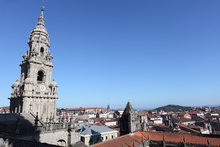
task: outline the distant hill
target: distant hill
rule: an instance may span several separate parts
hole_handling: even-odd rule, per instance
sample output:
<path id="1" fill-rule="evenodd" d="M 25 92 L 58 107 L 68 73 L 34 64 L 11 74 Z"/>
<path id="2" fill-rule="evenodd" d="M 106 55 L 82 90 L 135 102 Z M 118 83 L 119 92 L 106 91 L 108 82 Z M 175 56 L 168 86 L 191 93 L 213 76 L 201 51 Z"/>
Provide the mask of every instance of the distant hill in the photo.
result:
<path id="1" fill-rule="evenodd" d="M 153 110 L 161 111 L 162 110 L 168 112 L 173 111 L 173 112 L 188 111 L 193 109 L 190 107 L 175 105 L 167 105 L 165 106 L 159 107 Z"/>

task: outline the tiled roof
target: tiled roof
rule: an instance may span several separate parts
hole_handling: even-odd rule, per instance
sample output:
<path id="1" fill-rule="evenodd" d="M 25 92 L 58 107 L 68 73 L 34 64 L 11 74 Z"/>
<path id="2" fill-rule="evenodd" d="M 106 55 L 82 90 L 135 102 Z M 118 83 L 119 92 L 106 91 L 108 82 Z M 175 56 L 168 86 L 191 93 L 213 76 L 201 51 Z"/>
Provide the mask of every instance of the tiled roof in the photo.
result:
<path id="1" fill-rule="evenodd" d="M 199 126 L 188 126 L 189 128 L 196 129 L 203 129 L 203 127 Z"/>
<path id="2" fill-rule="evenodd" d="M 200 134 L 200 131 L 194 129 L 185 125 L 179 124 L 178 125 L 179 127 L 184 130 L 187 131 L 194 133 Z"/>
<path id="3" fill-rule="evenodd" d="M 0 109 L 0 113 L 1 112 L 5 113 L 3 112 L 9 112 L 9 107 L 1 107 Z"/>
<path id="4" fill-rule="evenodd" d="M 117 109 L 119 110 L 115 110 L 118 111 L 125 111 L 122 109 Z"/>
<path id="5" fill-rule="evenodd" d="M 190 119 L 182 117 L 175 117 L 174 120 L 176 120 L 178 122 L 195 122 L 191 119 Z"/>
<path id="6" fill-rule="evenodd" d="M 139 116 L 147 116 L 147 114 L 145 113 L 141 113 L 143 114 L 139 114 Z"/>
<path id="7" fill-rule="evenodd" d="M 102 125 L 83 125 L 85 124 L 81 125 L 77 128 L 80 130 L 80 134 L 83 135 L 98 135 L 98 134 L 110 132 L 114 131 L 116 130 L 114 130 Z"/>
<path id="8" fill-rule="evenodd" d="M 63 110 L 73 111 L 76 110 L 74 111 L 79 110 L 88 110 L 95 109 L 93 110 L 100 109 L 105 109 L 102 107 L 95 107 L 91 108 L 68 108 Z"/>
<path id="9" fill-rule="evenodd" d="M 132 147 L 134 143 L 136 145 L 137 145 L 141 143 L 142 139 L 138 136 L 134 135 L 127 135 L 123 136 L 116 138 L 112 140 L 107 141 L 97 144 L 91 147 L 122 147 L 122 143 L 124 146 L 125 147 Z"/>
<path id="10" fill-rule="evenodd" d="M 140 144 L 143 140 L 145 141 L 149 140 L 154 141 L 163 141 L 170 142 L 183 143 L 185 139 L 185 143 L 195 144 L 202 145 L 208 145 L 209 144 L 213 146 L 220 146 L 220 138 L 215 138 L 196 136 L 188 134 L 167 133 L 161 132 L 137 132 L 133 134 L 130 134 L 116 138 L 116 139 L 111 140 L 100 143 L 93 146 L 91 147 L 122 147 L 122 145 L 125 147 L 129 147 L 131 146 Z"/>

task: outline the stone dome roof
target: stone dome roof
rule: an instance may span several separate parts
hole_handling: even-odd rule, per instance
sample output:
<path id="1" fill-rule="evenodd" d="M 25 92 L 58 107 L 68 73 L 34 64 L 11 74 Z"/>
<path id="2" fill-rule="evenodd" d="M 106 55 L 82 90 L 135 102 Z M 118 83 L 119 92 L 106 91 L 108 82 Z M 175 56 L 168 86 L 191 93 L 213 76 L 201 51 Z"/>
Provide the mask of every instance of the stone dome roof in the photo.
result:
<path id="1" fill-rule="evenodd" d="M 59 86 L 58 85 L 56 81 L 54 80 L 53 80 L 50 85 L 50 86 L 55 87 Z"/>
<path id="2" fill-rule="evenodd" d="M 29 38 L 29 43 L 34 42 L 39 42 L 37 41 L 43 42 L 49 46 L 50 46 L 49 40 L 49 36 L 47 30 L 44 25 L 44 21 L 43 8 L 41 11 L 41 14 L 39 18 L 38 17 L 38 22 L 36 26 L 32 31 Z"/>
<path id="3" fill-rule="evenodd" d="M 48 33 L 44 25 L 42 24 L 37 24 L 37 25 L 33 30 L 31 34 L 39 32 L 40 33 L 45 33 L 43 34 L 48 35 Z"/>

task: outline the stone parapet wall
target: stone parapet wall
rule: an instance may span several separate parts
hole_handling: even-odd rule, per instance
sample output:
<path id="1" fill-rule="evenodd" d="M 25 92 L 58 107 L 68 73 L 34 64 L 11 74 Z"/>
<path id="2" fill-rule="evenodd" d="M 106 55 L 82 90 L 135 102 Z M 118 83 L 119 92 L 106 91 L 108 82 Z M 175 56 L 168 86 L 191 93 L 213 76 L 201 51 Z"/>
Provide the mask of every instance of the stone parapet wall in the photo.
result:
<path id="1" fill-rule="evenodd" d="M 0 136 L 0 147 L 59 147 L 55 145 L 52 145 L 46 143 L 42 143 L 31 141 L 17 139 L 7 138 L 5 137 L 1 138 Z"/>

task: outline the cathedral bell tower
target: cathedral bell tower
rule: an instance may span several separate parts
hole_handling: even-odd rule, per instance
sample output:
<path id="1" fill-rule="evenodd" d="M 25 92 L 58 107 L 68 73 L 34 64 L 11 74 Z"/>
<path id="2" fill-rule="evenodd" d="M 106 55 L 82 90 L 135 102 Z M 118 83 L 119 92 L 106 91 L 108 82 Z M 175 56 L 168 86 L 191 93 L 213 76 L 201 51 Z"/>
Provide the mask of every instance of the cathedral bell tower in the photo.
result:
<path id="1" fill-rule="evenodd" d="M 43 122 L 55 121 L 56 111 L 56 102 L 58 98 L 57 91 L 57 84 L 52 78 L 52 73 L 53 65 L 52 61 L 53 57 L 51 55 L 49 51 L 50 45 L 49 36 L 44 24 L 44 10 L 42 7 L 40 17 L 38 18 L 38 22 L 36 26 L 31 33 L 28 42 L 29 48 L 27 52 L 23 56 L 23 60 L 21 64 L 20 63 L 21 69 L 21 73 L 20 80 L 16 80 L 16 81 L 12 86 L 13 90 L 10 99 L 10 113 L 31 113 L 38 116 Z"/>

